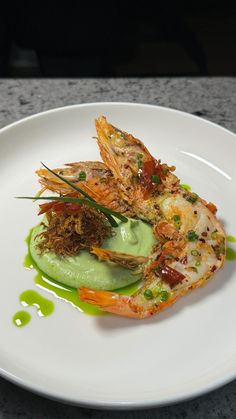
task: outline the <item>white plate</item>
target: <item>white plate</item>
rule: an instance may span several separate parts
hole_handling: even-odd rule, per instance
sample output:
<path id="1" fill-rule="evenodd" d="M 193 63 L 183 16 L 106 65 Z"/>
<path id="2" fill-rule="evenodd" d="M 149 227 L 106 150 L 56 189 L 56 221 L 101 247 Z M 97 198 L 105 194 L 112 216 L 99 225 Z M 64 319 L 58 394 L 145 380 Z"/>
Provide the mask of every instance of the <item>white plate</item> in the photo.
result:
<path id="1" fill-rule="evenodd" d="M 0 344 L 0 362 L 1 374 L 8 379 L 38 393 L 70 403 L 101 408 L 126 408 L 149 407 L 180 401 L 203 393 L 221 386 L 236 377 L 236 336 L 235 329 L 236 307 L 236 263 L 228 262 L 223 270 L 217 273 L 213 281 L 179 301 L 173 307 L 150 319 L 139 321 L 107 315 L 94 317 L 85 315 L 69 305 L 40 290 L 42 294 L 53 300 L 55 304 L 55 313 L 47 318 L 39 318 L 32 309 L 32 321 L 20 330 L 11 323 L 12 314 L 21 308 L 18 299 L 22 291 L 35 288 L 33 280 L 34 272 L 25 270 L 22 263 L 26 252 L 25 238 L 30 228 L 37 223 L 37 206 L 29 201 L 14 200 L 14 196 L 34 194 L 38 187 L 34 170 L 40 166 L 40 159 L 53 168 L 66 162 L 99 159 L 96 143 L 91 137 L 95 135 L 94 118 L 103 113 L 113 123 L 143 140 L 152 153 L 163 161 L 177 166 L 177 173 L 183 182 L 191 185 L 194 191 L 217 205 L 228 234 L 236 234 L 235 200 L 236 188 L 236 135 L 214 124 L 188 114 L 165 108 L 137 104 L 115 103 L 100 103 L 67 107 L 45 112 L 13 124 L 0 131 L 1 211 L 0 223 L 1 241 Z"/>

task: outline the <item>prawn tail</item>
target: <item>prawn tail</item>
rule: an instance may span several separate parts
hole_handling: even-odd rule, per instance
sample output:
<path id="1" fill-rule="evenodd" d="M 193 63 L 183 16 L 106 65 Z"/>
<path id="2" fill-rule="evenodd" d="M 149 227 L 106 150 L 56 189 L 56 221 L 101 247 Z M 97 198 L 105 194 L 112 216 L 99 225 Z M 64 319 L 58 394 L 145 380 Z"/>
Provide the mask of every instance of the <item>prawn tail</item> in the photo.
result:
<path id="1" fill-rule="evenodd" d="M 78 293 L 81 301 L 86 302 L 90 304 L 95 305 L 102 310 L 108 312 L 118 315 L 131 318 L 140 318 L 140 314 L 136 312 L 131 308 L 130 303 L 131 297 L 123 295 L 113 292 L 101 290 L 94 290 L 86 287 L 82 287 L 78 289 Z"/>

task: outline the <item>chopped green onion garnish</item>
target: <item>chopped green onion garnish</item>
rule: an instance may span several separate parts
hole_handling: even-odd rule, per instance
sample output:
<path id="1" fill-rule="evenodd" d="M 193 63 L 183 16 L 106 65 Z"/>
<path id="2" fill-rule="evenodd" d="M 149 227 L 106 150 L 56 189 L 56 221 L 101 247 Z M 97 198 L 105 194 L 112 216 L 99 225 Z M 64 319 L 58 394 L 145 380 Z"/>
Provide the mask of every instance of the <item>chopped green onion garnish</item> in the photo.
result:
<path id="1" fill-rule="evenodd" d="M 143 160 L 143 154 L 139 153 L 137 153 L 137 163 L 138 169 L 141 169 L 143 164 L 142 158 Z"/>
<path id="2" fill-rule="evenodd" d="M 191 268 L 192 270 L 193 271 L 197 273 L 198 273 L 198 269 L 197 268 L 192 266 Z"/>
<path id="3" fill-rule="evenodd" d="M 153 299 L 154 298 L 152 290 L 148 289 L 147 288 L 144 292 L 144 297 L 148 300 Z"/>
<path id="4" fill-rule="evenodd" d="M 191 251 L 191 255 L 196 256 L 200 256 L 201 255 L 199 251 L 195 249 Z"/>
<path id="5" fill-rule="evenodd" d="M 160 177 L 157 175 L 152 175 L 151 177 L 151 181 L 154 183 L 159 184 L 160 182 Z"/>
<path id="6" fill-rule="evenodd" d="M 82 181 L 86 180 L 86 173 L 84 171 L 80 171 L 78 177 L 80 178 L 78 179 Z"/>
<path id="7" fill-rule="evenodd" d="M 215 230 L 211 233 L 211 237 L 213 240 L 217 239 L 217 235 L 218 231 L 216 230 Z"/>
<path id="8" fill-rule="evenodd" d="M 95 202 L 95 200 L 91 197 L 84 191 L 80 188 L 76 186 L 68 180 L 62 176 L 55 172 L 49 168 L 42 162 L 41 163 L 48 171 L 68 185 L 72 187 L 71 188 L 75 190 L 90 200 Z"/>
<path id="9" fill-rule="evenodd" d="M 196 260 L 195 266 L 200 266 L 201 264 L 200 260 L 198 260 L 197 262 Z"/>
<path id="10" fill-rule="evenodd" d="M 192 194 L 187 196 L 186 199 L 187 201 L 191 203 L 195 203 L 198 199 L 198 195 L 194 193 Z"/>
<path id="11" fill-rule="evenodd" d="M 169 293 L 166 291 L 164 290 L 160 292 L 160 302 L 162 302 L 167 301 L 169 297 Z"/>
<path id="12" fill-rule="evenodd" d="M 173 215 L 172 219 L 174 222 L 176 228 L 179 229 L 181 225 L 180 218 L 180 216 L 176 214 L 174 215 Z"/>
<path id="13" fill-rule="evenodd" d="M 188 230 L 187 237 L 188 241 L 191 241 L 192 242 L 197 240 L 199 236 L 197 235 L 195 231 L 191 230 L 189 232 Z"/>

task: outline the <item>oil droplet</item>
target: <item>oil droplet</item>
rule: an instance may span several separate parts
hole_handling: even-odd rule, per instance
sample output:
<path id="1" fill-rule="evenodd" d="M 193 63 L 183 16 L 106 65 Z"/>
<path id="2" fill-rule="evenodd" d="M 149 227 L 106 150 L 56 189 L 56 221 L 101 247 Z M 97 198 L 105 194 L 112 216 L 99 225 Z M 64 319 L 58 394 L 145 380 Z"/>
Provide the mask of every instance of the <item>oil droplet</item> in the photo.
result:
<path id="1" fill-rule="evenodd" d="M 31 318 L 30 314 L 28 312 L 24 311 L 18 311 L 13 317 L 12 319 L 15 326 L 20 328 L 28 324 Z"/>
<path id="2" fill-rule="evenodd" d="M 226 259 L 230 261 L 232 261 L 236 260 L 236 251 L 233 249 L 229 247 L 227 247 L 226 250 Z"/>
<path id="3" fill-rule="evenodd" d="M 227 237 L 227 241 L 230 242 L 236 242 L 236 237 L 232 236 L 233 235 L 228 235 Z"/>
<path id="4" fill-rule="evenodd" d="M 60 283 L 48 276 L 42 271 L 38 267 L 34 261 L 30 253 L 29 246 L 31 233 L 32 229 L 26 239 L 26 242 L 28 246 L 28 253 L 25 258 L 24 262 L 24 266 L 28 269 L 34 268 L 36 270 L 37 274 L 34 279 L 36 285 L 42 289 L 49 292 L 60 299 L 70 304 L 74 307 L 87 314 L 92 315 L 102 315 L 107 314 L 94 306 L 87 303 L 81 301 L 78 294 L 77 289 L 71 287 Z M 137 290 L 139 285 L 141 281 L 140 280 L 124 288 L 117 289 L 116 292 L 126 295 L 131 295 Z"/>
<path id="5" fill-rule="evenodd" d="M 187 191 L 191 191 L 191 189 L 192 189 L 190 185 L 186 184 L 181 184 L 181 186 L 180 184 L 181 188 L 185 189 Z"/>
<path id="6" fill-rule="evenodd" d="M 51 315 L 54 310 L 54 306 L 53 302 L 41 296 L 40 294 L 33 290 L 29 290 L 22 292 L 19 298 L 19 299 L 21 303 L 24 307 L 33 306 L 37 308 L 37 312 L 40 317 L 45 317 Z"/>

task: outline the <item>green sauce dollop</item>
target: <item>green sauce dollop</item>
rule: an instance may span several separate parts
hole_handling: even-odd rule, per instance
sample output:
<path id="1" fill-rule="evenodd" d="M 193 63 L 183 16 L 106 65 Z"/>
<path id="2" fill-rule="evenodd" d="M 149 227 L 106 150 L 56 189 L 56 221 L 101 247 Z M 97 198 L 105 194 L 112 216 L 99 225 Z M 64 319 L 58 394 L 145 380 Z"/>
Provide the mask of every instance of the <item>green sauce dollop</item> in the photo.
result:
<path id="1" fill-rule="evenodd" d="M 30 252 L 34 261 L 43 272 L 58 282 L 74 288 L 78 288 L 84 286 L 95 289 L 113 290 L 118 288 L 122 288 L 135 282 L 141 278 L 140 273 L 135 272 L 120 266 L 112 262 L 100 261 L 93 255 L 86 251 L 81 251 L 77 256 L 69 257 L 61 257 L 51 252 L 46 252 L 40 255 L 36 245 L 40 239 L 38 235 L 43 229 L 42 224 L 35 227 L 32 231 L 30 242 Z M 113 229 L 114 236 L 106 240 L 103 244 L 102 248 L 130 254 L 136 256 L 147 256 L 151 254 L 155 239 L 150 225 L 140 220 L 129 219 L 126 224 L 117 219 L 118 227 Z"/>

